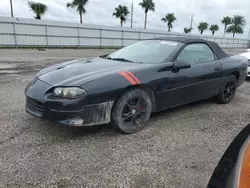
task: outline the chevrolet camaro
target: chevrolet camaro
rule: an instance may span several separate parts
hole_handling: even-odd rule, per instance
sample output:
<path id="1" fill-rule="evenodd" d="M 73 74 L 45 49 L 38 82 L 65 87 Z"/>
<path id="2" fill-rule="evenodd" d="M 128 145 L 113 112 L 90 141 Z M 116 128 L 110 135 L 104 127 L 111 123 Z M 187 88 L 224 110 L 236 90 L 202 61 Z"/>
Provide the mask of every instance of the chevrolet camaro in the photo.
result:
<path id="1" fill-rule="evenodd" d="M 235 94 L 237 87 L 243 84 L 246 78 L 248 62 L 247 58 L 240 56 L 233 56 L 226 53 L 214 42 L 194 38 L 178 37 L 158 38 L 143 40 L 118 50 L 112 53 L 93 58 L 74 60 L 65 62 L 48 67 L 41 70 L 28 85 L 25 90 L 26 100 L 26 111 L 30 114 L 37 117 L 58 122 L 63 125 L 76 126 L 88 126 L 111 123 L 115 128 L 125 133 L 134 133 L 144 128 L 149 120 L 151 113 L 175 107 L 200 100 L 216 97 L 219 102 L 225 104 L 231 101 Z"/>

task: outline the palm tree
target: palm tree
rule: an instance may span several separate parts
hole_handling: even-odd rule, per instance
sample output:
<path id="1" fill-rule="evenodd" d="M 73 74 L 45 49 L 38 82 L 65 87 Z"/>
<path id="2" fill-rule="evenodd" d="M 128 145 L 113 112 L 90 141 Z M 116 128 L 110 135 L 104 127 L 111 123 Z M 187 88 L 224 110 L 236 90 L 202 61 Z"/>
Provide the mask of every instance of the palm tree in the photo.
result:
<path id="1" fill-rule="evenodd" d="M 211 32 L 212 30 L 212 35 L 214 35 L 215 31 L 218 31 L 219 30 L 219 26 L 217 25 L 211 25 L 209 29 Z"/>
<path id="2" fill-rule="evenodd" d="M 153 1 L 154 0 L 144 0 L 138 4 L 145 10 L 145 16 L 144 29 L 146 29 L 147 19 L 147 14 L 149 10 L 154 11 L 155 11 L 155 5 Z"/>
<path id="3" fill-rule="evenodd" d="M 173 27 L 172 23 L 176 20 L 176 16 L 175 18 L 174 13 L 167 13 L 169 14 L 165 15 L 166 16 L 161 19 L 161 20 L 166 23 L 167 21 L 168 23 L 167 22 L 168 27 L 168 32 L 170 32 Z"/>
<path id="4" fill-rule="evenodd" d="M 237 15 L 233 15 L 235 16 L 232 19 L 232 23 L 229 27 L 228 25 L 226 32 L 229 33 L 233 33 L 233 38 L 235 35 L 235 33 L 239 33 L 242 34 L 244 29 L 244 27 L 246 24 L 246 22 L 244 16 Z"/>
<path id="5" fill-rule="evenodd" d="M 69 2 L 65 5 L 68 7 L 74 8 L 77 7 L 77 11 L 79 12 L 80 18 L 80 23 L 82 23 L 82 15 L 86 13 L 85 5 L 88 3 L 88 0 L 73 0 L 70 4 Z"/>
<path id="6" fill-rule="evenodd" d="M 45 4 L 33 2 L 29 1 L 28 4 L 31 9 L 31 10 L 37 15 L 33 18 L 38 19 L 40 20 L 42 15 L 44 15 L 46 12 L 48 8 L 47 7 Z"/>
<path id="7" fill-rule="evenodd" d="M 189 34 L 187 33 L 191 33 L 192 28 L 186 28 L 185 26 L 184 31 L 184 33 Z"/>
<path id="8" fill-rule="evenodd" d="M 200 32 L 201 36 L 202 35 L 204 31 L 208 29 L 208 23 L 206 22 L 200 22 L 198 26 L 199 27 L 197 27 Z"/>
<path id="9" fill-rule="evenodd" d="M 226 32 L 226 31 L 228 24 L 229 26 L 232 22 L 232 18 L 228 16 L 224 17 L 223 18 L 221 21 L 224 25 L 224 37 Z"/>
<path id="10" fill-rule="evenodd" d="M 120 5 L 116 8 L 115 9 L 115 13 L 114 11 L 113 16 L 115 16 L 115 17 L 120 19 L 121 28 L 123 26 L 123 22 L 124 24 L 126 20 L 126 17 L 129 13 L 128 8 L 129 7 Z"/>

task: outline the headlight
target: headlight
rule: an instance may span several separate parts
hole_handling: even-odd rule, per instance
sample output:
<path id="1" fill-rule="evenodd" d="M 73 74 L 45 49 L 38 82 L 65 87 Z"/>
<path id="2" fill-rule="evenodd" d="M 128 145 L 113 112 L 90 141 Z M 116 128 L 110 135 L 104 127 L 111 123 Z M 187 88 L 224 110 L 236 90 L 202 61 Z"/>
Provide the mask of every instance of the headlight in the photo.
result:
<path id="1" fill-rule="evenodd" d="M 56 87 L 53 91 L 53 95 L 57 97 L 70 98 L 78 98 L 82 96 L 86 95 L 86 91 L 84 89 L 76 87 Z"/>

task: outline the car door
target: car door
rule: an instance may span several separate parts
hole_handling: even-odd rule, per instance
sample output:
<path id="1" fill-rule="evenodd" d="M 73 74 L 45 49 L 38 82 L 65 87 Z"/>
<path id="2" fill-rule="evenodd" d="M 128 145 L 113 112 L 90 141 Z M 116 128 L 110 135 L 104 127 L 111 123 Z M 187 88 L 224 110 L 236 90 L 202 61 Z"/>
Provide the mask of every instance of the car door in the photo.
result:
<path id="1" fill-rule="evenodd" d="M 177 71 L 171 71 L 170 76 L 170 83 L 171 81 L 169 93 L 171 99 L 167 105 L 171 107 L 191 102 L 210 97 L 215 95 L 219 92 L 220 84 L 221 84 L 222 68 L 220 62 L 215 54 L 207 44 L 203 43 L 196 43 L 192 44 L 189 44 L 183 48 L 183 49 L 177 57 L 175 61 L 183 61 L 188 63 L 192 66 L 187 69 L 181 69 Z"/>

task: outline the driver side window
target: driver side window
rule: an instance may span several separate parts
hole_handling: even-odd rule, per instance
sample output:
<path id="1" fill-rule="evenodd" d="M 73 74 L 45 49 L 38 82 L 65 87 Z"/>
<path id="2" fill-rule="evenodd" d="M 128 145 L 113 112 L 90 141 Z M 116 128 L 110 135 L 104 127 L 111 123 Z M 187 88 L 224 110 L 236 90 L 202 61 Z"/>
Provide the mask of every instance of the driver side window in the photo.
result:
<path id="1" fill-rule="evenodd" d="M 213 51 L 207 45 L 202 43 L 197 43 L 199 44 L 191 44 L 185 47 L 181 52 L 177 58 L 177 60 L 184 61 L 192 65 L 193 65 L 209 61 L 211 61 L 215 60 L 215 57 Z"/>

